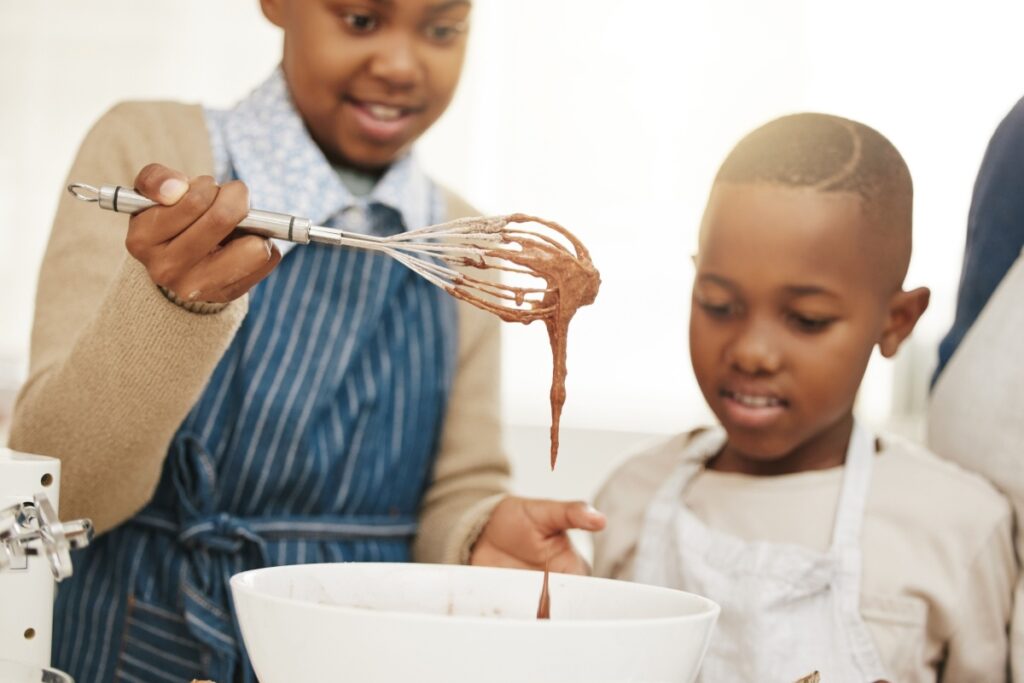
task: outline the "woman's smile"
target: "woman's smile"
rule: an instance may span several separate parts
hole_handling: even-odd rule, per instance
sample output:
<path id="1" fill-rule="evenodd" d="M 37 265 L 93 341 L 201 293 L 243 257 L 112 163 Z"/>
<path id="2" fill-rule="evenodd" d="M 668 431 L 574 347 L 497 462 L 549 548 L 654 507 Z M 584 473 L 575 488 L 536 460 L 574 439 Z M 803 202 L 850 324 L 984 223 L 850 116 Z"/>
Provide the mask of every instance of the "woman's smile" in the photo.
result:
<path id="1" fill-rule="evenodd" d="M 410 130 L 414 127 L 417 116 L 423 111 L 423 107 L 406 106 L 378 101 L 358 99 L 346 96 L 343 100 L 343 110 L 351 120 L 353 125 L 363 137 L 377 142 L 388 143 L 403 140 L 411 135 Z"/>

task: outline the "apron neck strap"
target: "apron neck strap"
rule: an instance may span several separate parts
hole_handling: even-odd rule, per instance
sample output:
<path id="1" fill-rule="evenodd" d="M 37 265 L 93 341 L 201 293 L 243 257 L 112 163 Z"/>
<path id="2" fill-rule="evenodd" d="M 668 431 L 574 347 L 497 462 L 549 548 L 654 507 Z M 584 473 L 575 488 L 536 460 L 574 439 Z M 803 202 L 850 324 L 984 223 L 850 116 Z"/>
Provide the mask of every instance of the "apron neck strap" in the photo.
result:
<path id="1" fill-rule="evenodd" d="M 870 484 L 874 457 L 874 436 L 856 420 L 854 420 L 846 456 L 840 493 L 832 536 L 832 552 L 859 547 L 865 507 Z M 665 489 L 673 499 L 678 500 L 691 480 L 722 447 L 726 440 L 725 432 L 719 426 L 694 436 L 687 449 L 687 454 L 671 478 L 666 482 Z"/>
<path id="2" fill-rule="evenodd" d="M 874 458 L 874 438 L 868 430 L 855 420 L 849 441 L 844 468 L 842 485 L 838 502 L 832 539 L 832 551 L 859 546 L 866 502 L 869 489 Z"/>

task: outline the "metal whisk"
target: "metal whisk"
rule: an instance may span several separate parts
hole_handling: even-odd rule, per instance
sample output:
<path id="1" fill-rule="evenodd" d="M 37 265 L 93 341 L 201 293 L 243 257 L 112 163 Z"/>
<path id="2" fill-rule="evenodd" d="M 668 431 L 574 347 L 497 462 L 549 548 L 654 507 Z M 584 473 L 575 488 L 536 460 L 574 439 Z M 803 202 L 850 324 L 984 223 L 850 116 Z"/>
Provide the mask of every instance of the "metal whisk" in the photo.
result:
<path id="1" fill-rule="evenodd" d="M 303 244 L 313 242 L 380 252 L 394 259 L 440 288 L 504 319 L 526 323 L 552 317 L 556 305 L 548 295 L 556 291 L 538 264 L 554 260 L 590 260 L 587 251 L 578 240 L 558 224 L 525 214 L 465 218 L 385 237 L 356 233 L 312 224 L 307 218 L 252 209 L 236 229 L 243 232 Z M 128 188 L 117 186 L 101 186 L 73 183 L 67 189 L 79 200 L 97 203 L 100 208 L 122 213 L 133 214 L 158 204 Z M 518 285 L 471 275 L 465 269 L 492 270 L 528 276 L 543 281 L 534 286 Z M 569 242 L 576 254 L 557 239 L 539 232 L 508 226 L 521 223 L 534 223 L 545 226 Z"/>

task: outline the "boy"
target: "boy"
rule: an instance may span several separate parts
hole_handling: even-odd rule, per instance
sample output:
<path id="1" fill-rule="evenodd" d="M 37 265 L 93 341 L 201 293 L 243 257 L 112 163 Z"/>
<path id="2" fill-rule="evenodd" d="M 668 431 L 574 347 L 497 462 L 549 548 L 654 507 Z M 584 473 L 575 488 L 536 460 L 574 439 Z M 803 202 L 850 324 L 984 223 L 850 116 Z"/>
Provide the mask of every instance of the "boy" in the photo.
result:
<path id="1" fill-rule="evenodd" d="M 789 682 L 818 669 L 823 681 L 997 681 L 1006 674 L 1006 632 L 1015 567 L 1009 506 L 987 483 L 896 437 L 872 435 L 853 418 L 854 399 L 873 348 L 892 358 L 928 305 L 927 289 L 902 290 L 910 256 L 912 189 L 909 171 L 896 149 L 881 134 L 859 123 L 819 113 L 779 118 L 749 134 L 729 155 L 716 176 L 701 227 L 690 321 L 690 354 L 699 387 L 722 426 L 681 435 L 631 460 L 612 477 L 598 498 L 609 525 L 595 542 L 595 573 L 687 589 L 718 601 L 723 610 L 702 671 L 701 681 Z"/>
<path id="2" fill-rule="evenodd" d="M 469 0 L 262 0 L 263 13 L 285 33 L 281 68 L 230 111 L 174 103 L 125 103 L 108 112 L 85 138 L 69 179 L 129 184 L 162 204 L 126 220 L 64 198 L 59 207 L 39 282 L 29 380 L 19 399 L 10 439 L 13 448 L 62 458 L 62 514 L 92 518 L 101 537 L 75 558 L 75 577 L 58 592 L 54 636 L 54 663 L 80 681 L 255 681 L 231 608 L 228 578 L 241 570 L 277 564 L 341 561 L 435 561 L 515 564 L 564 571 L 584 568 L 563 533 L 568 526 L 599 527 L 603 520 L 583 505 L 507 498 L 497 416 L 498 320 L 455 300 L 389 258 L 319 245 L 291 249 L 231 232 L 250 206 L 293 213 L 353 231 L 390 234 L 476 213 L 425 176 L 407 152 L 446 109 L 460 77 L 470 14 Z"/>

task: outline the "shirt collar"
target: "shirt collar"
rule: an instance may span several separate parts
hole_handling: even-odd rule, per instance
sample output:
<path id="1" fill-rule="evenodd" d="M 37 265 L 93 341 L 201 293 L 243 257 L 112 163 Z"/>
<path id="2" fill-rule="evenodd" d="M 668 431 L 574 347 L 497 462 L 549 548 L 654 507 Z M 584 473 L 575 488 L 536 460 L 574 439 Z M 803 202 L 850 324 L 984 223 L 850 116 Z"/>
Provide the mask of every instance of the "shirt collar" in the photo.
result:
<path id="1" fill-rule="evenodd" d="M 225 114 L 223 131 L 224 142 L 235 176 L 247 183 L 254 208 L 306 217 L 320 225 L 331 223 L 358 232 L 366 232 L 373 227 L 358 219 L 347 225 L 346 215 L 365 215 L 366 206 L 377 204 L 388 207 L 397 213 L 402 225 L 395 227 L 401 230 L 423 227 L 436 220 L 437 189 L 421 169 L 411 154 L 406 154 L 391 165 L 366 198 L 356 197 L 345 187 L 323 152 L 311 137 L 291 98 L 283 72 L 279 66 L 267 80 Z"/>

